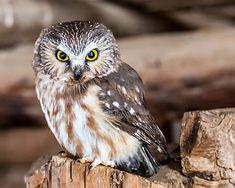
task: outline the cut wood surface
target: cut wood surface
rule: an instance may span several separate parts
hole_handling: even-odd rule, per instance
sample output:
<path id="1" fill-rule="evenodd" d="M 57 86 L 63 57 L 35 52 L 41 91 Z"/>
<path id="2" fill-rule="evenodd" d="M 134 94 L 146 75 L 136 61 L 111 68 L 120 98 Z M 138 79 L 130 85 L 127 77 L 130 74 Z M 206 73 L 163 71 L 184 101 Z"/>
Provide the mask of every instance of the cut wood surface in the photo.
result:
<path id="1" fill-rule="evenodd" d="M 235 108 L 231 109 L 222 109 L 207 111 L 198 111 L 185 113 L 183 120 L 182 127 L 182 132 L 181 136 L 180 143 L 181 152 L 183 173 L 186 175 L 194 175 L 209 180 L 228 180 L 235 184 Z"/>
<path id="2" fill-rule="evenodd" d="M 176 162 L 166 166 L 163 166 L 160 172 L 154 176 L 148 179 L 143 178 L 139 176 L 133 175 L 129 173 L 117 170 L 109 167 L 99 166 L 89 171 L 89 164 L 81 164 L 69 158 L 65 158 L 58 156 L 54 156 L 52 157 L 47 157 L 43 158 L 38 161 L 33 165 L 31 170 L 26 174 L 25 181 L 28 188 L 42 187 L 46 188 L 48 187 L 59 188 L 71 188 L 76 187 L 83 188 L 120 188 L 143 188 L 150 187 L 154 188 L 161 187 L 184 187 L 184 185 L 189 183 L 186 177 L 180 174 L 179 170 L 174 170 L 179 168 Z"/>
<path id="3" fill-rule="evenodd" d="M 32 167 L 25 177 L 27 188 L 42 187 L 46 188 L 49 187 L 59 188 L 78 187 L 95 188 L 112 187 L 132 188 L 159 187 L 163 188 L 174 187 L 190 188 L 199 187 L 218 187 L 231 188 L 235 186 L 235 156 L 234 152 L 235 124 L 235 107 L 228 109 L 220 109 L 208 111 L 198 111 L 186 113 L 183 120 L 180 147 L 182 160 L 181 165 L 177 153 L 171 152 L 172 160 L 169 164 L 162 166 L 158 173 L 148 179 L 115 169 L 109 167 L 99 166 L 93 169 L 89 170 L 89 164 L 81 164 L 76 160 L 59 156 L 49 156 L 42 158 L 32 165 Z"/>

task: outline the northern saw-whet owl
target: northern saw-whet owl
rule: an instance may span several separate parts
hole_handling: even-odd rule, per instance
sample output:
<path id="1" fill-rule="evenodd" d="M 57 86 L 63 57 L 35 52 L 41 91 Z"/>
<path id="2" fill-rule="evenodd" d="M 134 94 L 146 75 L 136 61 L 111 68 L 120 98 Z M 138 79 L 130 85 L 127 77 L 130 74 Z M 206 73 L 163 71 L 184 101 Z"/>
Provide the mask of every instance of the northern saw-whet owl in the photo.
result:
<path id="1" fill-rule="evenodd" d="M 40 35 L 35 44 L 33 63 L 33 68 L 36 74 L 36 92 L 49 127 L 60 144 L 68 154 L 79 158 L 81 162 L 90 162 L 92 168 L 100 164 L 109 166 L 146 177 L 149 177 L 159 170 L 158 156 L 161 155 L 165 160 L 169 156 L 167 150 L 165 138 L 156 124 L 154 119 L 146 108 L 144 102 L 144 94 L 142 81 L 135 70 L 121 60 L 119 50 L 112 32 L 102 24 L 88 21 L 76 21 L 57 24 L 43 30 Z"/>

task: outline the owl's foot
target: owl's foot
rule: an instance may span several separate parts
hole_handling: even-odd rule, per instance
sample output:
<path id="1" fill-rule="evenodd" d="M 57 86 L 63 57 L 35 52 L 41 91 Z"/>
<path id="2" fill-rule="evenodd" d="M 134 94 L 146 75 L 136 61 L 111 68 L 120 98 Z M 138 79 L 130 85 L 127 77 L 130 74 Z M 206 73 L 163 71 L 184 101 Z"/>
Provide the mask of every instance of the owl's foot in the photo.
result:
<path id="1" fill-rule="evenodd" d="M 105 166 L 114 168 L 116 166 L 114 161 L 105 161 L 101 163 Z"/>
<path id="2" fill-rule="evenodd" d="M 105 166 L 114 168 L 115 166 L 115 162 L 113 161 L 103 161 L 95 159 L 91 164 L 90 167 L 90 169 L 94 169 L 96 166 L 100 165 L 100 164 Z"/>
<path id="3" fill-rule="evenodd" d="M 84 157 L 77 160 L 82 164 L 89 163 L 93 162 L 93 160 L 89 158 Z"/>
<path id="4" fill-rule="evenodd" d="M 72 155 L 65 151 L 60 151 L 59 153 L 60 157 L 65 158 L 74 158 L 74 156 L 72 156 Z"/>

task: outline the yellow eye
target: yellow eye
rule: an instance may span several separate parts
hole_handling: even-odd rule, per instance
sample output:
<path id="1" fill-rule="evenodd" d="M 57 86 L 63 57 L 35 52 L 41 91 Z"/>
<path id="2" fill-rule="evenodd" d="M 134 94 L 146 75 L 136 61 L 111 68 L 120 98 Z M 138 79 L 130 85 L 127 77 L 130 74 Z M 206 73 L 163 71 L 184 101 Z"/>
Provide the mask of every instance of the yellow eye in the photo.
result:
<path id="1" fill-rule="evenodd" d="M 56 57 L 59 61 L 64 62 L 68 62 L 69 60 L 69 56 L 64 52 L 60 50 L 59 49 L 56 53 Z"/>
<path id="2" fill-rule="evenodd" d="M 98 57 L 99 53 L 97 49 L 94 49 L 90 51 L 87 55 L 85 59 L 88 61 L 95 61 Z"/>

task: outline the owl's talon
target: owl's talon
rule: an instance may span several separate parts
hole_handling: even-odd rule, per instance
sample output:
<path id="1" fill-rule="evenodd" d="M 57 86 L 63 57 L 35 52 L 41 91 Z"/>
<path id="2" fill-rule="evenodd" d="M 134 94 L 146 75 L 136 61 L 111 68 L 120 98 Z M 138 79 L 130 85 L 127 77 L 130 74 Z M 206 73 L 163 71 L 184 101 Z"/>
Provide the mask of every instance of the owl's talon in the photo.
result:
<path id="1" fill-rule="evenodd" d="M 87 158 L 81 158 L 76 161 L 79 161 L 81 164 L 90 163 L 94 160 Z"/>
<path id="2" fill-rule="evenodd" d="M 61 151 L 57 154 L 61 156 L 59 157 L 66 158 L 74 158 L 74 156 L 73 156 L 67 152 L 65 151 Z"/>
<path id="3" fill-rule="evenodd" d="M 114 161 L 106 161 L 102 162 L 103 165 L 109 167 L 115 168 L 115 166 L 116 166 Z"/>
<path id="4" fill-rule="evenodd" d="M 89 164 L 88 168 L 88 172 L 90 172 L 93 168 L 92 164 L 93 163 Z"/>
<path id="5" fill-rule="evenodd" d="M 101 164 L 105 166 L 114 168 L 116 166 L 114 161 L 105 161 L 95 160 L 95 161 L 91 163 L 90 168 L 90 170 L 93 169 L 97 166 Z"/>
<path id="6" fill-rule="evenodd" d="M 91 163 L 90 168 L 90 170 L 94 169 L 95 167 L 103 163 L 99 160 L 95 160 Z"/>

